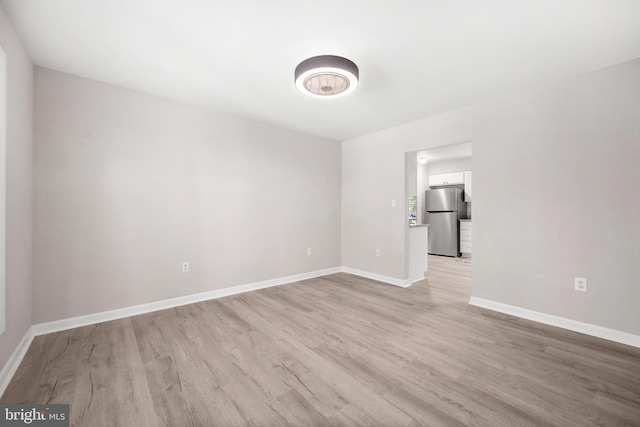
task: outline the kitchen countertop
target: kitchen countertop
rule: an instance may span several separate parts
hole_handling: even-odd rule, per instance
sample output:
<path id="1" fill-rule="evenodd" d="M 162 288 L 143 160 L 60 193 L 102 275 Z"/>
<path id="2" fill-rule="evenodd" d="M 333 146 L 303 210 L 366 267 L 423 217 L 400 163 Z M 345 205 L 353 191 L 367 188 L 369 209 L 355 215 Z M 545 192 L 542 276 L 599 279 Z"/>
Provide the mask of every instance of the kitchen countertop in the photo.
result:
<path id="1" fill-rule="evenodd" d="M 428 224 L 412 224 L 414 225 L 409 225 L 409 228 L 427 227 L 430 225 Z"/>
<path id="2" fill-rule="evenodd" d="M 472 219 L 459 219 L 460 222 L 468 222 L 472 221 Z"/>

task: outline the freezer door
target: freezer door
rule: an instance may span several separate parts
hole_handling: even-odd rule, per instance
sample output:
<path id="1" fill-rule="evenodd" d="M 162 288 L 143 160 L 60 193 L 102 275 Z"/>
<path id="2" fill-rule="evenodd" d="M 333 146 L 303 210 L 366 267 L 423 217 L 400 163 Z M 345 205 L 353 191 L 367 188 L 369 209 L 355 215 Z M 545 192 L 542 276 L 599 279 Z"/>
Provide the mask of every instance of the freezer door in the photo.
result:
<path id="1" fill-rule="evenodd" d="M 459 253 L 458 224 L 458 219 L 455 212 L 440 212 L 438 213 L 427 213 L 426 220 L 429 225 L 428 238 L 428 253 L 430 254 L 451 256 L 458 257 Z"/>
<path id="2" fill-rule="evenodd" d="M 452 211 L 457 210 L 457 206 L 456 189 L 436 189 L 434 190 L 427 190 L 425 193 L 425 207 L 427 212 Z"/>

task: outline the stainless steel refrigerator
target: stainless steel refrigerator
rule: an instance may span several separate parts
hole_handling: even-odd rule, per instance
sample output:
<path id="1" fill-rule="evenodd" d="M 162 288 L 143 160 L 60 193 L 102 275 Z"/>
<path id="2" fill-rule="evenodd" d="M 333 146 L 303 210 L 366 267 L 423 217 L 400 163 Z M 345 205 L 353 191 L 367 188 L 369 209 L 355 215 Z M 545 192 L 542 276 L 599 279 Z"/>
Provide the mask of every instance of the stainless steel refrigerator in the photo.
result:
<path id="1" fill-rule="evenodd" d="M 460 256 L 459 245 L 459 219 L 467 219 L 467 205 L 464 201 L 464 193 L 462 189 L 456 188 L 445 188 L 441 189 L 427 190 L 425 193 L 426 223 L 429 224 L 428 241 L 428 254 L 451 256 L 456 257 Z"/>

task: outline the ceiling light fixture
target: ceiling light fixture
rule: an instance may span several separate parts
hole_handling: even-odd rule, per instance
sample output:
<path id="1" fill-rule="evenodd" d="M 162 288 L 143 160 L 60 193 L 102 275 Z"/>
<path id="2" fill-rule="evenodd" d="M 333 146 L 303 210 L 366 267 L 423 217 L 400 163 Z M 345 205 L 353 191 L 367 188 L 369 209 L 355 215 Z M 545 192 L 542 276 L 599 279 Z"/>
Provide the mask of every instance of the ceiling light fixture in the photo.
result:
<path id="1" fill-rule="evenodd" d="M 298 65 L 295 70 L 295 84 L 297 89 L 304 94 L 310 96 L 318 98 L 333 98 L 346 95 L 354 91 L 358 85 L 359 71 L 355 63 L 343 57 L 328 55 L 323 55 L 310 58 L 305 60 Z"/>
<path id="2" fill-rule="evenodd" d="M 422 156 L 417 158 L 418 161 L 423 164 L 428 162 L 428 158 L 426 156 Z"/>

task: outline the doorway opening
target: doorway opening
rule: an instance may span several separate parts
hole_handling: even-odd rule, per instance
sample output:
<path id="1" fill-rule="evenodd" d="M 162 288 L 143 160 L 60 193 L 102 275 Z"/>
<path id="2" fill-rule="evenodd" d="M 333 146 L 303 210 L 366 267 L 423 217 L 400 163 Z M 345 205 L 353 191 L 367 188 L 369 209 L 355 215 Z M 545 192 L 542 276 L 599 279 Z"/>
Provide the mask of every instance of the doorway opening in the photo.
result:
<path id="1" fill-rule="evenodd" d="M 426 226 L 428 230 L 427 259 L 427 271 L 429 264 L 428 260 L 437 257 L 449 257 L 449 262 L 437 264 L 454 267 L 458 264 L 471 264 L 473 255 L 473 223 L 472 219 L 473 205 L 473 195 L 472 178 L 473 174 L 472 151 L 472 142 L 427 149 L 406 153 L 406 198 L 408 235 L 414 226 Z M 414 246 L 408 245 L 408 263 L 424 255 L 415 253 Z"/>

